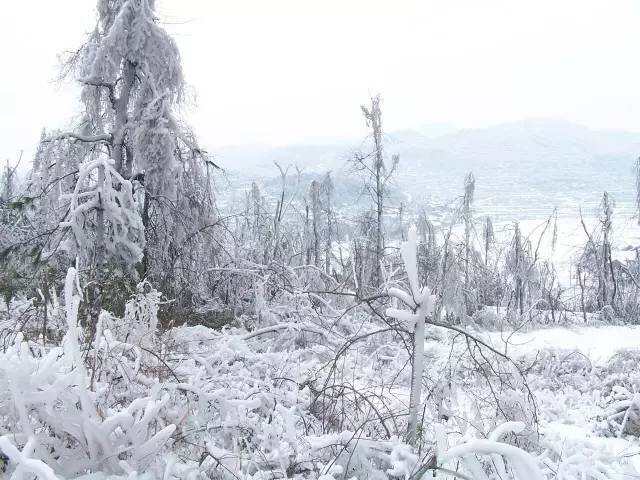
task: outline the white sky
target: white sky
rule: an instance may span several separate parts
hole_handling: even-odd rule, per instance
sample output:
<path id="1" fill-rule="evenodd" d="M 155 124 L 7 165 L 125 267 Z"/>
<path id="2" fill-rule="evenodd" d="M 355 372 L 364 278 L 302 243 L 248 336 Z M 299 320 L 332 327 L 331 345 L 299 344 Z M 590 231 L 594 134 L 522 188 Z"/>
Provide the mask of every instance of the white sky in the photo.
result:
<path id="1" fill-rule="evenodd" d="M 446 123 L 464 127 L 482 126 L 530 117 L 558 117 L 595 127 L 618 128 L 640 131 L 640 3 L 636 0 L 169 0 L 159 0 L 159 13 L 181 48 L 186 79 L 197 96 L 195 105 L 186 112 L 206 146 L 259 143 L 281 144 L 303 142 L 319 137 L 360 137 L 366 132 L 358 106 L 376 91 L 384 96 L 384 120 L 387 131 L 433 123 Z M 94 0 L 21 0 L 4 4 L 0 21 L 0 41 L 3 64 L 0 86 L 0 159 L 14 158 L 19 149 L 31 152 L 42 127 L 62 126 L 78 108 L 75 87 L 55 85 L 57 53 L 76 47 L 94 24 Z"/>

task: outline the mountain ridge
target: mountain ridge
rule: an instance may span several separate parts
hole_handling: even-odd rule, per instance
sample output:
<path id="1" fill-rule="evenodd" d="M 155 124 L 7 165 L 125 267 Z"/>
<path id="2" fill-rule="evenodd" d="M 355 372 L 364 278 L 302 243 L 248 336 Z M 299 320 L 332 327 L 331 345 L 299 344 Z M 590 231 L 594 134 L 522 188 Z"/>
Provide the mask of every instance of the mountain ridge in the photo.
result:
<path id="1" fill-rule="evenodd" d="M 475 173 L 477 188 L 476 198 L 479 209 L 493 214 L 519 209 L 524 201 L 535 214 L 580 205 L 595 209 L 605 189 L 611 194 L 622 210 L 630 210 L 635 196 L 633 166 L 640 152 L 640 133 L 618 130 L 593 129 L 563 120 L 538 118 L 506 123 L 488 127 L 459 130 L 432 137 L 412 128 L 386 134 L 384 147 L 388 156 L 398 154 L 400 159 L 395 186 L 410 200 L 420 203 L 452 201 L 461 193 L 465 175 L 469 172 Z M 339 176 L 349 175 L 348 162 L 356 150 L 369 151 L 367 139 L 323 145 L 299 145 L 252 148 L 235 147 L 219 150 L 218 159 L 236 177 L 245 181 L 279 176 L 274 161 L 284 166 L 295 165 L 306 173 L 319 175 L 330 170 Z"/>

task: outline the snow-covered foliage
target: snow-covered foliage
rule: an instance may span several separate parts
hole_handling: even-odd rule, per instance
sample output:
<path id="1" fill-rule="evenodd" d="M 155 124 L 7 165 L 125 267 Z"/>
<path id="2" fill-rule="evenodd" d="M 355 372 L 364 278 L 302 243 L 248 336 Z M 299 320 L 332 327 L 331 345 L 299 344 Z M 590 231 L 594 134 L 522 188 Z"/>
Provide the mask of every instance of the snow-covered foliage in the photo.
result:
<path id="1" fill-rule="evenodd" d="M 596 436 L 601 424 L 596 412 L 615 421 L 617 412 L 632 410 L 632 399 L 614 385 L 610 392 L 614 403 L 577 393 L 569 386 L 580 382 L 566 380 L 554 386 L 552 380 L 563 374 L 577 379 L 591 373 L 597 365 L 570 363 L 581 356 L 550 355 L 538 362 L 547 369 L 529 368 L 528 380 L 538 399 L 539 440 L 532 442 L 528 424 L 495 418 L 495 406 L 483 400 L 491 386 L 475 367 L 465 342 L 443 330 L 437 342 L 425 342 L 423 379 L 430 393 L 423 399 L 418 446 L 402 443 L 413 375 L 406 362 L 411 358 L 396 333 L 382 329 L 366 309 L 325 304 L 320 311 L 300 293 L 294 311 L 278 302 L 294 305 L 296 296 L 274 300 L 260 296 L 256 307 L 261 314 L 246 327 L 228 327 L 219 331 L 200 326 L 159 330 L 158 313 L 162 296 L 146 282 L 140 284 L 120 319 L 103 311 L 94 341 L 88 345 L 79 325 L 80 287 L 75 269 L 69 270 L 64 290 L 65 335 L 59 345 L 40 343 L 19 332 L 0 355 L 1 415 L 0 448 L 8 458 L 7 472 L 15 478 L 83 478 L 88 474 L 102 478 L 297 478 L 414 478 L 432 471 L 444 478 L 550 480 L 615 479 L 615 475 L 634 472 L 632 457 L 620 456 L 618 448 L 634 448 L 633 430 L 617 431 L 610 438 Z M 627 363 L 619 359 L 596 367 L 612 380 L 626 371 Z M 582 432 L 575 438 L 561 429 L 569 421 Z M 566 418 L 562 411 L 574 402 L 574 415 Z M 528 352 L 517 362 L 530 362 Z"/>
<path id="2" fill-rule="evenodd" d="M 419 281 L 417 257 L 417 230 L 414 225 L 409 231 L 407 241 L 400 246 L 400 251 L 408 277 L 409 291 L 404 291 L 394 288 L 388 290 L 389 295 L 397 299 L 403 303 L 407 310 L 401 310 L 389 307 L 386 312 L 388 316 L 394 318 L 400 322 L 402 326 L 413 333 L 412 376 L 410 398 L 408 428 L 408 438 L 411 443 L 416 440 L 418 424 L 418 413 L 421 403 L 422 380 L 424 369 L 424 348 L 425 326 L 426 317 L 433 315 L 435 299 L 428 286 L 420 286 Z"/>
<path id="3" fill-rule="evenodd" d="M 479 480 L 487 480 L 494 476 L 503 479 L 530 480 L 545 480 L 540 467 L 536 458 L 522 449 L 503 442 L 501 438 L 507 435 L 520 433 L 526 428 L 522 422 L 508 422 L 501 425 L 488 435 L 487 439 L 470 439 L 449 447 L 446 436 L 440 427 L 437 459 L 443 469 L 450 470 L 459 459 L 464 466 L 464 470 L 473 478 Z M 477 457 L 485 457 L 482 461 Z"/>
<path id="4" fill-rule="evenodd" d="M 101 374 L 115 375 L 120 370 L 103 351 L 126 345 L 112 338 L 107 329 L 97 340 L 96 349 L 89 353 L 94 359 L 91 372 L 87 367 L 81 345 L 82 334 L 77 315 L 80 302 L 76 270 L 70 268 L 65 285 L 65 303 L 67 330 L 60 346 L 49 349 L 39 348 L 19 333 L 13 343 L 2 355 L 0 381 L 3 393 L 1 412 L 3 427 L 0 448 L 8 457 L 13 478 L 19 478 L 28 473 L 50 480 L 58 477 L 68 478 L 91 472 L 104 472 L 110 474 L 126 474 L 145 471 L 176 428 L 175 424 L 162 418 L 161 412 L 165 410 L 169 397 L 159 386 L 149 389 L 147 396 L 123 398 L 127 404 L 114 409 L 113 401 L 119 398 L 110 390 L 116 386 L 101 378 Z M 128 363 L 124 353 L 119 362 Z M 154 335 L 150 329 L 146 335 Z"/>
<path id="5" fill-rule="evenodd" d="M 430 475 L 448 480 L 611 480 L 640 476 L 640 387 L 638 330 L 626 325 L 640 319 L 640 253 L 614 259 L 614 201 L 604 193 L 596 225 L 581 220 L 586 246 L 572 263 L 568 284 L 559 281 L 560 267 L 542 252 L 556 250 L 558 213 L 554 211 L 533 231 L 515 222 L 500 227 L 487 217 L 476 217 L 476 176 L 467 173 L 461 197 L 434 216 L 415 200 L 397 205 L 390 194 L 399 157 L 385 161 L 380 97 L 362 110 L 372 131 L 372 153 L 354 155 L 370 203 L 361 211 L 340 207 L 341 177 L 310 175 L 277 162 L 277 195 L 258 182 L 248 185 L 241 202 L 228 201 L 220 215 L 213 190 L 213 162 L 178 115 L 185 88 L 178 49 L 157 18 L 154 0 L 98 0 L 98 26 L 64 66 L 82 85 L 83 112 L 70 131 L 44 132 L 25 186 L 18 183 L 7 166 L 0 176 L 0 468 L 13 480 L 204 480 L 353 480 L 420 479 Z"/>
<path id="6" fill-rule="evenodd" d="M 99 159 L 81 165 L 73 193 L 69 197 L 68 214 L 66 220 L 61 223 L 61 227 L 72 231 L 75 243 L 65 247 L 75 256 L 90 257 L 84 249 L 95 244 L 95 235 L 98 228 L 103 229 L 103 238 L 104 246 L 110 258 L 127 266 L 135 264 L 142 259 L 144 244 L 144 229 L 139 212 L 135 209 L 131 182 L 123 178 L 113 167 L 113 160 Z M 102 213 L 102 225 L 97 225 L 96 218 L 99 209 Z M 89 229 L 88 225 L 94 225 L 93 230 Z"/>
<path id="7" fill-rule="evenodd" d="M 132 289 L 141 277 L 151 279 L 169 295 L 179 297 L 172 305 L 177 309 L 191 308 L 206 297 L 207 279 L 200 258 L 221 248 L 217 238 L 218 217 L 212 186 L 212 169 L 217 168 L 208 155 L 198 144 L 194 134 L 178 115 L 185 88 L 179 53 L 175 43 L 158 21 L 153 0 L 99 0 L 97 24 L 83 45 L 66 58 L 62 72 L 81 84 L 82 112 L 68 131 L 52 130 L 43 133 L 26 185 L 18 187 L 11 180 L 12 202 L 1 201 L 0 252 L 13 258 L 30 256 L 33 262 L 15 262 L 6 281 L 34 291 L 38 289 L 48 291 L 51 282 L 60 283 L 68 266 L 74 264 L 78 254 L 80 275 L 93 282 L 94 324 L 102 304 L 122 314 L 123 299 L 102 284 Z M 46 278 L 41 274 L 44 269 L 50 270 Z"/>

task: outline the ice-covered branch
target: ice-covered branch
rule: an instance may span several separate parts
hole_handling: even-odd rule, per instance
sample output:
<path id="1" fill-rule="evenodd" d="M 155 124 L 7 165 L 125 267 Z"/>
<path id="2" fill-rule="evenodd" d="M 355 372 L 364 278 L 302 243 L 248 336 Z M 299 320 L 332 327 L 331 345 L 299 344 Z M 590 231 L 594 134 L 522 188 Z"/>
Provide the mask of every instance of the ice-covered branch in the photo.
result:
<path id="1" fill-rule="evenodd" d="M 64 139 L 70 139 L 79 141 L 87 143 L 97 143 L 101 142 L 106 143 L 112 143 L 112 135 L 110 134 L 89 135 L 85 135 L 74 132 L 63 132 L 54 136 L 44 139 L 44 142 L 56 141 Z"/>
<path id="2" fill-rule="evenodd" d="M 428 287 L 419 285 L 417 261 L 417 228 L 413 225 L 409 231 L 407 241 L 401 244 L 400 250 L 407 274 L 410 290 L 404 291 L 394 288 L 387 290 L 390 296 L 401 300 L 408 309 L 403 310 L 395 308 L 388 308 L 386 314 L 400 321 L 403 325 L 414 333 L 414 344 L 412 366 L 412 376 L 409 407 L 409 418 L 407 436 L 409 443 L 415 443 L 418 427 L 418 414 L 421 398 L 422 377 L 424 369 L 424 342 L 426 318 L 433 313 L 434 299 Z"/>

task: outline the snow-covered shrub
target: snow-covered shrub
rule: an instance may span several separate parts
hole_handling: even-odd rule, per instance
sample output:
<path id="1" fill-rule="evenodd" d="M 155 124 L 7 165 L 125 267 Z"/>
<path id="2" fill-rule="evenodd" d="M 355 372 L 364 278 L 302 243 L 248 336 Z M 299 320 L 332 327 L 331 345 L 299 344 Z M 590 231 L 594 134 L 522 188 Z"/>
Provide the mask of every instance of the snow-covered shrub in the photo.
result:
<path id="1" fill-rule="evenodd" d="M 604 396 L 611 394 L 614 387 L 623 387 L 630 391 L 640 391 L 640 371 L 636 368 L 640 363 L 640 349 L 624 349 L 617 352 L 603 367 L 600 376 L 602 392 Z"/>
<path id="2" fill-rule="evenodd" d="M 640 436 L 640 394 L 626 389 L 625 387 L 613 387 L 612 392 L 608 399 L 607 409 L 605 413 L 607 421 L 612 433 L 617 436 L 628 435 Z"/>
<path id="3" fill-rule="evenodd" d="M 124 315 L 121 319 L 108 315 L 104 316 L 104 321 L 102 325 L 103 329 L 109 329 L 118 338 L 131 343 L 150 343 L 158 333 L 158 312 L 160 304 L 161 293 L 154 289 L 149 282 L 143 281 L 137 286 L 135 295 L 126 303 Z"/>
<path id="4" fill-rule="evenodd" d="M 21 332 L 26 339 L 35 341 L 44 342 L 43 335 L 46 335 L 47 342 L 59 342 L 67 331 L 64 311 L 59 302 L 55 290 L 51 289 L 47 294 L 39 290 L 36 297 L 30 298 L 19 297 L 14 299 L 7 306 L 0 304 L 0 351 L 5 350 L 13 341 L 17 333 Z"/>
<path id="5" fill-rule="evenodd" d="M 474 324 L 485 329 L 499 331 L 505 327 L 506 322 L 504 318 L 496 312 L 496 309 L 491 307 L 485 307 L 475 311 L 472 317 Z"/>
<path id="6" fill-rule="evenodd" d="M 69 214 L 67 219 L 60 224 L 63 229 L 71 229 L 75 243 L 65 242 L 66 248 L 84 256 L 89 255 L 84 250 L 93 245 L 95 236 L 99 230 L 105 244 L 94 248 L 104 248 L 110 257 L 126 265 L 133 264 L 141 259 L 145 241 L 142 219 L 134 204 L 132 182 L 123 178 L 114 166 L 114 160 L 101 158 L 81 164 L 75 188 L 72 194 L 67 196 L 69 203 Z M 98 210 L 103 217 L 101 224 L 91 218 Z M 93 229 L 89 229 L 87 225 L 93 225 Z"/>
<path id="7" fill-rule="evenodd" d="M 524 387 L 520 388 L 507 388 L 497 395 L 497 409 L 496 422 L 499 424 L 505 422 L 520 422 L 524 427 L 518 431 L 519 437 L 519 445 L 526 449 L 532 449 L 537 447 L 538 443 L 537 421 L 535 407 L 528 391 Z"/>
<path id="8" fill-rule="evenodd" d="M 547 388 L 553 391 L 570 387 L 586 392 L 592 389 L 598 372 L 588 357 L 579 351 L 559 348 L 548 348 L 537 352 L 534 361 L 528 370 L 531 375 L 531 381 L 536 388 Z"/>
<path id="9" fill-rule="evenodd" d="M 509 434 L 519 434 L 526 428 L 525 424 L 518 422 L 508 422 L 499 426 L 489 434 L 486 439 L 468 438 L 462 438 L 455 446 L 449 446 L 449 441 L 442 426 L 438 426 L 438 449 L 437 460 L 439 468 L 451 471 L 457 468 L 458 462 L 462 463 L 462 471 L 475 480 L 487 480 L 494 478 L 517 480 L 545 480 L 537 459 L 525 451 L 515 446 L 503 442 L 503 437 Z"/>
<path id="10" fill-rule="evenodd" d="M 157 384 L 148 389 L 147 394 L 135 399 L 114 397 L 110 382 L 101 382 L 95 370 L 106 367 L 93 364 L 93 372 L 87 369 L 80 341 L 81 335 L 77 315 L 80 298 L 76 292 L 77 280 L 75 269 L 69 269 L 65 288 L 65 302 L 67 331 L 61 345 L 48 350 L 26 340 L 22 334 L 17 335 L 15 341 L 0 357 L 0 419 L 0 450 L 9 457 L 9 469 L 13 472 L 31 472 L 41 478 L 52 480 L 58 475 L 64 478 L 72 478 L 87 472 L 101 472 L 117 475 L 127 475 L 133 472 L 152 471 L 159 468 L 158 453 L 176 428 L 164 415 L 170 396 Z"/>
<path id="11" fill-rule="evenodd" d="M 624 477 L 628 475 L 634 477 L 637 473 L 633 467 L 634 457 L 627 459 L 620 449 L 620 445 L 612 443 L 607 444 L 603 443 L 602 439 L 588 436 L 578 427 L 574 435 L 570 434 L 572 428 L 564 425 L 559 425 L 555 428 L 547 428 L 542 444 L 543 451 L 539 458 L 541 463 L 545 466 L 546 477 L 552 480 L 611 480 Z"/>

